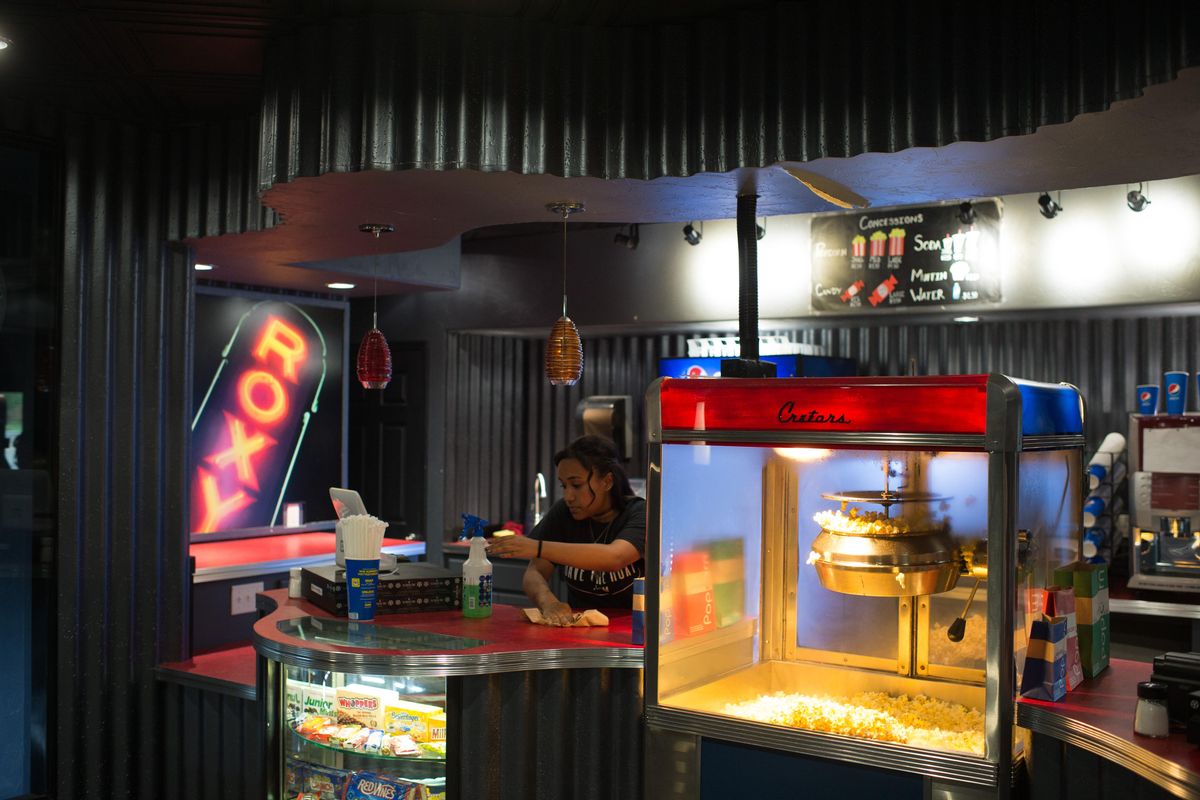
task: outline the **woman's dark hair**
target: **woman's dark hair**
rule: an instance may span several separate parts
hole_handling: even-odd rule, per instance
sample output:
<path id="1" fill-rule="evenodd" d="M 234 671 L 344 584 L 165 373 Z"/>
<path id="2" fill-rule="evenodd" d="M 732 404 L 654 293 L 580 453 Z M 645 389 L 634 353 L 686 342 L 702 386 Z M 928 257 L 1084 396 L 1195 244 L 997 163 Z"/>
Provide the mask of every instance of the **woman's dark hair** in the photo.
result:
<path id="1" fill-rule="evenodd" d="M 584 468 L 600 477 L 611 473 L 614 479 L 610 494 L 613 507 L 619 511 L 624 509 L 627 498 L 634 494 L 628 478 L 620 461 L 616 446 L 611 440 L 597 435 L 586 435 L 576 439 L 554 455 L 553 461 L 556 468 L 563 460 L 573 459 L 579 462 Z"/>

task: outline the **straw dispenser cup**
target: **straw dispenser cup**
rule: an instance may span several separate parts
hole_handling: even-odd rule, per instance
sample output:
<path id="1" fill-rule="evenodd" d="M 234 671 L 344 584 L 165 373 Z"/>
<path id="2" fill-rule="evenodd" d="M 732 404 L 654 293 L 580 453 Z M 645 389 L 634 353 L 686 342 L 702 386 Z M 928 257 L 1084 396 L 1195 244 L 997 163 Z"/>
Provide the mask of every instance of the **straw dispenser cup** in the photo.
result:
<path id="1" fill-rule="evenodd" d="M 351 620 L 373 620 L 376 609 L 380 553 L 384 532 L 388 524 L 370 515 L 351 515 L 341 520 L 347 586 L 348 615 Z"/>

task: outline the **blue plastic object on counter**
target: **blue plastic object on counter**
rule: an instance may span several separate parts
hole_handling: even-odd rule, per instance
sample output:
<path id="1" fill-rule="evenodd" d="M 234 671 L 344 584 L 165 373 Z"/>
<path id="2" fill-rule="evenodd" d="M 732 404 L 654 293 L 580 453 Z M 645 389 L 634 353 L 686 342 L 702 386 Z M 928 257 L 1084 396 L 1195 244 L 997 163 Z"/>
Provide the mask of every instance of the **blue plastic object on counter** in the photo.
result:
<path id="1" fill-rule="evenodd" d="M 459 541 L 466 541 L 475 535 L 483 536 L 485 528 L 490 524 L 487 520 L 471 514 L 461 513 L 464 522 L 462 530 L 460 534 Z"/>

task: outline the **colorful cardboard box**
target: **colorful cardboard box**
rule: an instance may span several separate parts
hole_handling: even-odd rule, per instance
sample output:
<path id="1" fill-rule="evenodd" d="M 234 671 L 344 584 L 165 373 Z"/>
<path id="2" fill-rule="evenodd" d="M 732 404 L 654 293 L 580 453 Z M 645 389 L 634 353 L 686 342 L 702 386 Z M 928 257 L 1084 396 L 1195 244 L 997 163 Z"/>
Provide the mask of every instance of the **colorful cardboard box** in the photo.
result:
<path id="1" fill-rule="evenodd" d="M 1076 688 L 1084 681 L 1077 630 L 1075 597 L 1073 588 L 1053 586 L 1045 588 L 1043 606 L 1047 615 L 1064 618 L 1067 624 L 1065 648 L 1066 652 L 1066 684 L 1068 692 Z"/>
<path id="2" fill-rule="evenodd" d="M 1053 577 L 1056 584 L 1073 586 L 1075 593 L 1076 615 L 1081 664 L 1086 678 L 1096 677 L 1108 666 L 1111 648 L 1111 627 L 1109 607 L 1109 580 L 1107 565 L 1075 562 L 1056 569 Z"/>
<path id="3" fill-rule="evenodd" d="M 1021 695 L 1030 698 L 1057 701 L 1064 697 L 1067 690 L 1066 683 L 1067 663 L 1066 654 L 1067 622 L 1065 618 L 1044 616 L 1032 623 L 1030 636 L 1024 668 L 1021 678 Z"/>

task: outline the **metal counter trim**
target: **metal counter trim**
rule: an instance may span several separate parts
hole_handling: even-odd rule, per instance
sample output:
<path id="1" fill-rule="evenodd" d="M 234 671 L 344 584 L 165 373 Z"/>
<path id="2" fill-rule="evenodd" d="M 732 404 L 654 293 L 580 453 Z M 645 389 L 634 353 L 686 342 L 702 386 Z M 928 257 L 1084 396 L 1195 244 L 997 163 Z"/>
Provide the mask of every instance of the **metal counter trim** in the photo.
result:
<path id="1" fill-rule="evenodd" d="M 998 786 L 998 765 L 981 757 L 921 750 L 894 743 L 855 739 L 821 732 L 782 728 L 753 722 L 700 714 L 647 704 L 645 713 L 646 723 L 666 730 L 751 745 L 905 772 L 912 772 L 936 778 L 989 787 Z"/>
<path id="2" fill-rule="evenodd" d="M 254 633 L 254 648 L 259 655 L 292 666 L 340 672 L 385 675 L 440 676 L 460 676 L 536 670 L 610 668 L 643 668 L 642 650 L 634 648 L 605 648 L 551 649 L 513 653 L 419 654 L 321 651 L 272 641 Z"/>
<path id="3" fill-rule="evenodd" d="M 1200 776 L 1191 773 L 1179 765 L 1155 755 L 1131 742 L 1127 741 L 1095 727 L 1036 706 L 1017 703 L 1017 724 L 1034 732 L 1046 735 L 1099 756 L 1133 772 L 1180 797 L 1196 797 L 1200 790 Z"/>

